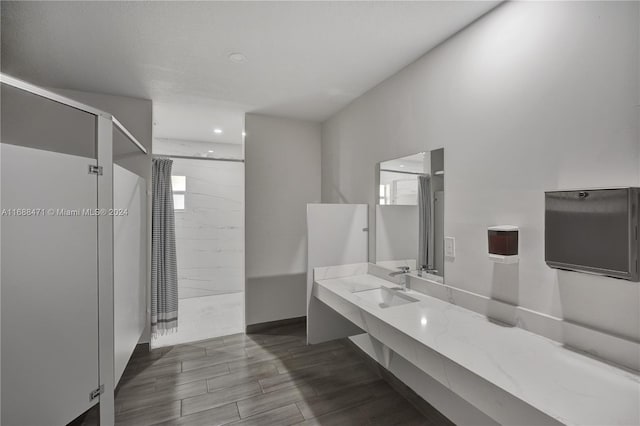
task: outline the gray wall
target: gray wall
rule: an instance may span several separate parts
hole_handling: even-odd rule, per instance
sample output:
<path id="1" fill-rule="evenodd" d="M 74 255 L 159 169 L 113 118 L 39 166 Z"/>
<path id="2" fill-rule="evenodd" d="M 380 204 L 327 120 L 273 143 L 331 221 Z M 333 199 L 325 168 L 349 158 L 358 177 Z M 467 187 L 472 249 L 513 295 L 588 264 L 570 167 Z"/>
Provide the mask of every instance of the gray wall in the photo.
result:
<path id="1" fill-rule="evenodd" d="M 446 284 L 504 301 L 640 341 L 640 287 L 635 283 L 580 274 L 575 282 L 562 282 L 562 277 L 544 264 L 544 191 L 563 188 L 637 185 L 640 180 L 639 167 L 640 153 L 638 113 L 639 87 L 639 2 L 507 2 L 368 92 L 323 124 L 322 175 L 322 202 L 375 203 L 375 164 L 380 161 L 441 147 L 445 147 L 445 235 L 456 237 L 456 258 L 445 263 Z M 487 257 L 486 227 L 501 224 L 520 225 L 520 262 L 510 280 L 503 282 L 499 271 Z"/>
<path id="2" fill-rule="evenodd" d="M 304 121 L 278 118 L 247 113 L 245 122 L 246 198 L 245 208 L 246 238 L 246 325 L 302 316 L 306 316 L 306 204 L 321 201 L 321 133 L 319 124 Z"/>
<path id="3" fill-rule="evenodd" d="M 150 155 L 136 155 L 132 158 L 119 160 L 118 164 L 145 178 L 149 183 L 151 179 L 151 156 L 153 123 L 152 112 L 152 100 L 94 93 L 72 90 L 55 88 L 50 90 L 65 96 L 114 115 L 136 138 L 148 151 Z"/>
<path id="4" fill-rule="evenodd" d="M 419 246 L 418 217 L 418 205 L 375 205 L 376 213 L 376 225 L 375 229 L 376 247 L 375 262 L 383 261 L 402 260 L 410 259 L 417 262 Z"/>
<path id="5" fill-rule="evenodd" d="M 91 158 L 96 158 L 96 117 L 91 114 L 75 109 L 54 101 L 2 83 L 0 99 L 3 124 L 1 131 L 2 143 L 6 143 Z"/>

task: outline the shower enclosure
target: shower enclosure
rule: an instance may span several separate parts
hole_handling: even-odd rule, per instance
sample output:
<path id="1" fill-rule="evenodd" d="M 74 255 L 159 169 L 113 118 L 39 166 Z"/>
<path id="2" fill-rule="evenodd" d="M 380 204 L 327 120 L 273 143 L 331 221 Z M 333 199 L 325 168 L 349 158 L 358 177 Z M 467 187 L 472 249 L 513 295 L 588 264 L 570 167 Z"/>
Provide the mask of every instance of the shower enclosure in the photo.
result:
<path id="1" fill-rule="evenodd" d="M 155 337 L 151 344 L 156 347 L 201 340 L 242 332 L 244 328 L 244 166 L 241 145 L 237 145 L 237 154 L 224 158 L 175 154 L 165 154 L 169 152 L 184 152 L 186 142 L 182 141 L 179 150 L 166 142 L 157 144 L 164 150 L 155 156 L 173 159 L 172 186 L 174 199 L 179 308 L 177 332 Z"/>

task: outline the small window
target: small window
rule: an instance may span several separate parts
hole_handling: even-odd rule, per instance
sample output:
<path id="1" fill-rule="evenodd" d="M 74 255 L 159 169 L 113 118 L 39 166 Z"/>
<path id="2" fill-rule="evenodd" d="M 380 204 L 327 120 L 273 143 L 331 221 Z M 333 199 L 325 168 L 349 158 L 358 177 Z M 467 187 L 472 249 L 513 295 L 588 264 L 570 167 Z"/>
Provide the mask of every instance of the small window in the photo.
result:
<path id="1" fill-rule="evenodd" d="M 185 203 L 186 181 L 186 176 L 172 176 L 172 187 L 173 193 L 174 211 L 183 211 L 185 208 Z"/>
<path id="2" fill-rule="evenodd" d="M 390 201 L 390 193 L 391 185 L 389 184 L 382 184 L 380 185 L 379 196 L 379 204 L 382 205 L 386 205 L 391 204 Z"/>

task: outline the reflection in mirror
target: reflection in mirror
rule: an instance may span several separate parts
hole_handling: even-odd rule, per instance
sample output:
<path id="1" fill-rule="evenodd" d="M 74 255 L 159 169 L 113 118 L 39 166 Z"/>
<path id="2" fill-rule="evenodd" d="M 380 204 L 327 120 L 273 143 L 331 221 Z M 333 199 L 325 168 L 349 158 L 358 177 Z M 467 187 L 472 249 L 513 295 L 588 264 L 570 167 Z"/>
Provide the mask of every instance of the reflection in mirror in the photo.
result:
<path id="1" fill-rule="evenodd" d="M 444 273 L 444 148 L 429 152 L 424 152 L 379 163 L 379 196 L 376 208 L 376 264 L 389 269 L 396 269 L 402 266 L 407 266 L 422 275 L 443 283 Z"/>
<path id="2" fill-rule="evenodd" d="M 418 177 L 423 176 L 427 173 L 430 168 L 425 166 L 425 160 L 430 157 L 424 152 L 413 155 L 383 162 L 380 163 L 380 190 L 379 205 L 418 205 Z"/>

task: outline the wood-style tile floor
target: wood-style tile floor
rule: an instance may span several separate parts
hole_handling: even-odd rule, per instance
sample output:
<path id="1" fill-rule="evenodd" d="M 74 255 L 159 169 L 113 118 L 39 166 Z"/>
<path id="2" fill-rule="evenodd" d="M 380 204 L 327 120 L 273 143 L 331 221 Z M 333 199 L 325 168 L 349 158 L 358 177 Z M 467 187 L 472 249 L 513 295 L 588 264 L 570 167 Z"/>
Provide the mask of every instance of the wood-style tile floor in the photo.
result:
<path id="1" fill-rule="evenodd" d="M 305 344 L 304 324 L 273 329 L 261 334 L 235 335 L 151 351 L 136 351 L 121 380 L 116 396 L 116 424 L 120 426 L 169 425 L 262 425 L 435 425 L 450 424 L 436 411 L 427 418 L 395 391 L 343 340 L 309 346 Z"/>

